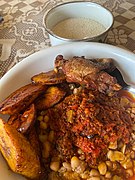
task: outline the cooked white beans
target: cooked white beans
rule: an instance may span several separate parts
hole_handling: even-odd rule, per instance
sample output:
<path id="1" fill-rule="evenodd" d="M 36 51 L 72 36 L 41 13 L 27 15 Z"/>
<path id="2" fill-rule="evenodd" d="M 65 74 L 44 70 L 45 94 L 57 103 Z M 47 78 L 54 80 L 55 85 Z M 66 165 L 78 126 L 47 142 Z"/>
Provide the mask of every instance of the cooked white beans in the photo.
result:
<path id="1" fill-rule="evenodd" d="M 54 138 L 54 131 L 50 131 L 48 138 L 49 141 L 52 142 L 53 142 Z"/>
<path id="2" fill-rule="evenodd" d="M 75 169 L 76 168 L 80 165 L 80 160 L 75 156 L 74 155 L 71 159 L 71 167 L 74 171 Z"/>
<path id="3" fill-rule="evenodd" d="M 67 162 L 63 162 L 63 167 L 66 168 L 67 171 L 71 171 L 72 169 L 71 168 L 71 164 Z"/>
<path id="4" fill-rule="evenodd" d="M 129 175 L 131 178 L 133 175 L 133 170 L 131 169 L 127 169 L 126 171 Z"/>
<path id="5" fill-rule="evenodd" d="M 125 157 L 123 153 L 119 151 L 112 151 L 110 150 L 107 154 L 108 160 L 109 158 L 112 162 L 117 161 L 121 161 L 125 159 Z"/>
<path id="6" fill-rule="evenodd" d="M 56 172 L 59 170 L 60 166 L 60 162 L 56 161 L 58 162 L 51 162 L 50 165 L 50 169 Z"/>
<path id="7" fill-rule="evenodd" d="M 121 149 L 121 151 L 124 155 L 125 154 L 126 148 L 126 144 L 124 144 Z"/>
<path id="8" fill-rule="evenodd" d="M 117 149 L 117 141 L 113 142 L 110 142 L 109 147 L 109 149 Z"/>
<path id="9" fill-rule="evenodd" d="M 98 169 L 101 175 L 105 175 L 107 171 L 107 167 L 105 163 L 103 162 L 102 162 L 98 165 Z"/>
<path id="10" fill-rule="evenodd" d="M 51 146 L 49 142 L 47 141 L 45 141 L 44 146 L 43 152 L 43 156 L 44 158 L 48 158 L 50 153 Z"/>
<path id="11" fill-rule="evenodd" d="M 124 163 L 120 164 L 126 169 L 128 169 L 133 167 L 133 163 L 132 163 L 131 159 L 127 159 Z"/>
<path id="12" fill-rule="evenodd" d="M 105 178 L 110 179 L 112 177 L 111 172 L 107 171 L 105 175 Z"/>
<path id="13" fill-rule="evenodd" d="M 90 174 L 90 176 L 99 176 L 100 175 L 98 171 L 99 170 L 93 169 L 91 169 Z"/>
<path id="14" fill-rule="evenodd" d="M 93 177 L 91 177 L 87 180 L 101 180 L 100 177 L 95 177 L 97 176 Z"/>
<path id="15" fill-rule="evenodd" d="M 76 173 L 80 174 L 84 172 L 86 168 L 86 164 L 85 161 L 80 161 L 80 163 L 78 167 L 76 167 L 75 172 L 78 172 Z"/>

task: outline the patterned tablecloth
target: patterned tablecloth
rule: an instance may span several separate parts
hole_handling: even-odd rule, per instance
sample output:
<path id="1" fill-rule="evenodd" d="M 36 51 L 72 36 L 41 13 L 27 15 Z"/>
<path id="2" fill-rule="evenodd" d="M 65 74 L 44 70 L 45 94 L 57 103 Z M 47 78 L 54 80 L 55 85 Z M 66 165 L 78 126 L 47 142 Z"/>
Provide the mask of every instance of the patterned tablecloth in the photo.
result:
<path id="1" fill-rule="evenodd" d="M 10 68 L 23 59 L 33 53 L 49 46 L 50 46 L 48 35 L 45 30 L 43 22 L 44 16 L 46 11 L 52 7 L 63 2 L 66 2 L 66 0 L 0 0 L 0 15 L 5 19 L 0 25 L 0 77 L 2 77 Z M 128 49 L 135 53 L 135 0 L 91 0 L 92 2 L 96 2 L 102 5 L 111 10 L 114 16 L 114 23 L 113 27 L 107 36 L 106 43 L 112 44 L 118 46 Z"/>

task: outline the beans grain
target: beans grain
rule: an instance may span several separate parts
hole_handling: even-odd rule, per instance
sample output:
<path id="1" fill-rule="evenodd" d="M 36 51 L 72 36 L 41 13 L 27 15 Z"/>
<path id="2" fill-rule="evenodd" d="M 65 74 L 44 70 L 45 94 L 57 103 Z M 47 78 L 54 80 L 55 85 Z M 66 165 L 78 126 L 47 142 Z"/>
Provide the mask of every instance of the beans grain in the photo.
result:
<path id="1" fill-rule="evenodd" d="M 75 169 L 76 168 L 80 165 L 80 160 L 75 156 L 74 155 L 71 159 L 71 167 L 74 171 Z"/>
<path id="2" fill-rule="evenodd" d="M 103 162 L 101 162 L 98 166 L 99 173 L 102 175 L 105 175 L 107 171 L 107 167 L 105 163 Z"/>
<path id="3" fill-rule="evenodd" d="M 50 169 L 56 172 L 59 170 L 60 166 L 60 162 L 56 161 L 58 162 L 51 162 L 50 165 Z"/>

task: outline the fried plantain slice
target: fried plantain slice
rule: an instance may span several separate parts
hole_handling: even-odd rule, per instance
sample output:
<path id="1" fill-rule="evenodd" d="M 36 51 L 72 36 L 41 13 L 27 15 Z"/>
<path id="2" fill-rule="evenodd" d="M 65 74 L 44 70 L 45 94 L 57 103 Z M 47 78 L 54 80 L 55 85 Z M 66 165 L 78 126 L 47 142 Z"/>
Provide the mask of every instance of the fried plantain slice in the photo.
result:
<path id="1" fill-rule="evenodd" d="M 11 125 L 17 129 L 19 128 L 21 124 L 21 119 L 20 121 L 21 114 L 14 114 L 10 116 L 7 122 L 10 126 Z"/>
<path id="2" fill-rule="evenodd" d="M 2 154 L 3 155 L 12 171 L 14 171 L 14 172 L 25 176 L 32 179 L 35 179 L 39 177 L 41 172 L 41 167 L 40 163 L 39 158 L 27 139 L 25 138 L 23 134 L 19 133 L 15 128 L 7 123 L 5 123 L 0 117 L 0 150 Z"/>
<path id="3" fill-rule="evenodd" d="M 67 81 L 66 80 L 64 73 L 60 70 L 56 72 L 57 71 L 52 70 L 44 73 L 43 72 L 34 76 L 31 78 L 32 82 L 36 83 L 37 84 L 41 84 L 46 85 L 44 84 L 48 85 L 57 84 Z"/>
<path id="4" fill-rule="evenodd" d="M 21 123 L 19 127 L 16 129 L 22 133 L 28 133 L 30 131 L 34 124 L 36 119 L 36 112 L 35 105 L 33 104 L 31 104 L 29 108 L 25 111 L 21 117 Z"/>
<path id="5" fill-rule="evenodd" d="M 46 90 L 47 88 L 47 87 L 40 84 L 34 85 L 36 84 L 30 84 L 26 85 L 20 88 L 7 97 L 4 101 L 0 103 L 0 113 L 3 114 L 7 114 L 11 115 L 19 113 L 28 107 L 39 95 L 40 94 Z"/>
<path id="6" fill-rule="evenodd" d="M 27 139 L 28 139 L 31 145 L 36 152 L 36 153 L 40 159 L 41 157 L 41 152 L 39 139 L 37 133 L 35 126 L 33 126 L 27 135 Z"/>
<path id="7" fill-rule="evenodd" d="M 24 134 L 29 132 L 31 128 L 34 124 L 36 119 L 36 112 L 35 105 L 33 104 L 31 104 L 30 107 L 29 106 L 23 114 L 15 114 L 10 116 L 10 118 L 9 118 L 7 123 L 13 126 L 20 132 Z"/>
<path id="8" fill-rule="evenodd" d="M 48 88 L 43 96 L 40 97 L 35 103 L 35 104 L 37 110 L 42 110 L 47 109 L 58 103 L 62 98 L 63 100 L 64 95 L 65 97 L 66 92 L 67 91 L 65 91 L 60 88 L 56 86 L 52 86 Z"/>

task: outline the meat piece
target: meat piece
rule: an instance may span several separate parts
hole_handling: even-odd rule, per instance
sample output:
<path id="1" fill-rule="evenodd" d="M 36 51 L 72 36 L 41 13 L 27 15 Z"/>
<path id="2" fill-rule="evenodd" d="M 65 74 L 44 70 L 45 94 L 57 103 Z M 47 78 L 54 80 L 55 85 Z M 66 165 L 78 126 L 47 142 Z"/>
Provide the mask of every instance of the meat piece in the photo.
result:
<path id="1" fill-rule="evenodd" d="M 113 93 L 115 91 L 117 91 L 121 89 L 121 87 L 117 82 L 115 78 L 111 76 L 106 72 L 104 71 L 110 71 L 114 70 L 114 67 L 112 59 L 95 59 L 89 60 L 91 59 L 86 59 L 83 57 L 74 57 L 68 60 L 63 59 L 63 57 L 64 56 L 60 55 L 56 57 L 55 63 L 55 67 L 62 70 L 66 76 L 67 83 L 68 82 L 73 82 L 78 83 L 82 85 L 84 85 L 88 88 L 93 90 L 97 90 L 103 93 L 109 93 L 109 95 Z M 105 77 L 107 81 L 107 82 L 102 78 Z M 100 81 L 100 86 L 99 84 Z"/>
<path id="2" fill-rule="evenodd" d="M 39 95 L 47 89 L 47 87 L 40 84 L 36 85 L 32 84 L 27 84 L 29 85 L 26 85 L 20 88 L 7 97 L 4 101 L 0 103 L 0 113 L 3 114 L 7 114 L 11 115 L 19 113 L 28 107 Z"/>
<path id="3" fill-rule="evenodd" d="M 46 85 L 57 84 L 64 82 L 65 82 L 66 79 L 65 76 L 61 70 L 57 71 L 51 70 L 53 71 L 49 71 L 44 73 L 43 72 L 32 77 L 31 79 L 33 83 L 37 84 L 41 84 L 45 85 L 46 83 Z"/>

